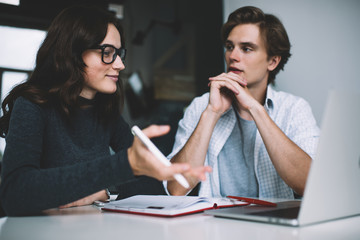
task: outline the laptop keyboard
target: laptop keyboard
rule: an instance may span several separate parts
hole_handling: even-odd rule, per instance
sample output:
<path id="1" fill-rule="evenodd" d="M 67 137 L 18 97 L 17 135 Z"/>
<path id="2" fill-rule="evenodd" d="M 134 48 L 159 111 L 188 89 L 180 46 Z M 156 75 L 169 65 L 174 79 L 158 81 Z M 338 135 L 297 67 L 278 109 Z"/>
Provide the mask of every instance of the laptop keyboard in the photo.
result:
<path id="1" fill-rule="evenodd" d="M 267 211 L 251 213 L 248 213 L 248 215 L 253 215 L 264 216 L 275 217 L 280 218 L 293 219 L 297 218 L 299 213 L 300 207 L 290 207 L 292 208 L 280 209 L 273 210 Z"/>

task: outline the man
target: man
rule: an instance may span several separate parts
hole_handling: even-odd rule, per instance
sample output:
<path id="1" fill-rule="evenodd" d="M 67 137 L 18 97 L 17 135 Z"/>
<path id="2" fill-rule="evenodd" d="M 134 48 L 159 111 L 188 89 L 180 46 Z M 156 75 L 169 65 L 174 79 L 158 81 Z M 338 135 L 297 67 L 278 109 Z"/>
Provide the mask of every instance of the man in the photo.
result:
<path id="1" fill-rule="evenodd" d="M 189 163 L 194 167 L 208 165 L 213 168 L 213 172 L 206 181 L 201 183 L 199 195 L 216 197 L 230 195 L 235 195 L 264 198 L 268 197 L 289 198 L 303 194 L 311 162 L 314 156 L 319 135 L 319 130 L 309 105 L 305 100 L 287 93 L 274 91 L 270 85 L 274 83 L 276 74 L 283 69 L 290 56 L 290 43 L 285 28 L 277 17 L 269 14 L 264 14 L 260 9 L 253 7 L 244 7 L 238 9 L 231 14 L 222 29 L 222 36 L 224 41 L 227 72 L 214 77 L 209 78 L 210 92 L 194 100 L 185 112 L 184 117 L 179 123 L 173 151 L 168 157 L 175 163 Z M 185 195 L 189 190 L 182 187 L 175 181 L 167 181 L 167 191 L 173 195 Z M 188 180 L 192 188 L 198 184 L 199 180 L 187 175 Z"/>

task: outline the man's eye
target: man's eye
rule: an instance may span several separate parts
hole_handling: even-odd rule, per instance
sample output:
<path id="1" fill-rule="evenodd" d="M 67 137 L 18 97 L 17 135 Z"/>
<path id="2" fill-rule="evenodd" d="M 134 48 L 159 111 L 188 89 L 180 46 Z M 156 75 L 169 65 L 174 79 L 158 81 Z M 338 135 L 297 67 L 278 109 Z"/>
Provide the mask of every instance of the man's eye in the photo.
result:
<path id="1" fill-rule="evenodd" d="M 248 52 L 252 51 L 252 49 L 248 47 L 244 47 L 242 48 L 244 52 Z"/>

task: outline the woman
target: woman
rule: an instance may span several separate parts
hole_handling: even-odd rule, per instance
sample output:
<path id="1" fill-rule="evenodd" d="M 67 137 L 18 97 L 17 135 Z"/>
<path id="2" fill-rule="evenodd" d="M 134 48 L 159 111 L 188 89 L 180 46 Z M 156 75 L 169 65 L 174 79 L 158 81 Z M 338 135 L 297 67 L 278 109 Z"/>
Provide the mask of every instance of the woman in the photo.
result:
<path id="1" fill-rule="evenodd" d="M 163 167 L 137 138 L 133 138 L 129 127 L 120 115 L 120 110 L 123 102 L 122 85 L 118 73 L 125 68 L 124 61 L 126 53 L 120 27 L 115 17 L 111 14 L 94 7 L 78 7 L 66 8 L 55 18 L 48 31 L 47 36 L 38 52 L 35 69 L 28 81 L 15 87 L 5 99 L 2 105 L 3 115 L 0 119 L 1 136 L 6 138 L 6 146 L 3 159 L 2 180 L 0 188 L 1 203 L 7 215 L 23 215 L 37 213 L 50 208 L 76 206 L 90 204 L 96 200 L 106 200 L 108 197 L 105 188 L 132 180 L 135 176 L 144 175 L 154 177 L 160 180 L 171 179 L 174 173 L 192 172 L 203 179 L 206 169 L 204 168 L 196 173 L 186 164 Z M 166 134 L 169 130 L 168 126 L 151 126 L 143 131 L 149 138 Z M 116 153 L 110 156 L 109 147 Z"/>

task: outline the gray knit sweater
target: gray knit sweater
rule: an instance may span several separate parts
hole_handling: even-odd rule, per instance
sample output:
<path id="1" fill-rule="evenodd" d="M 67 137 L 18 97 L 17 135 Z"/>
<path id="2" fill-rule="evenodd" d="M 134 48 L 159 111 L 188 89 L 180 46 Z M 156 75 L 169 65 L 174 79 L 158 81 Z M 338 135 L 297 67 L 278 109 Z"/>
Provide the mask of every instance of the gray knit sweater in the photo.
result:
<path id="1" fill-rule="evenodd" d="M 16 100 L 11 116 L 2 165 L 2 180 L 0 188 L 0 197 L 1 203 L 7 215 L 25 215 L 38 213 L 43 210 L 60 206 L 74 201 L 111 186 L 117 185 L 135 179 L 129 165 L 127 155 L 127 148 L 132 145 L 133 138 L 128 125 L 121 116 L 108 124 L 100 124 L 95 115 L 91 102 L 85 103 L 86 108 L 79 108 L 77 112 L 73 117 L 71 126 L 65 122 L 55 108 L 40 106 L 21 97 Z M 109 146 L 113 149 L 116 154 L 110 155 Z"/>

